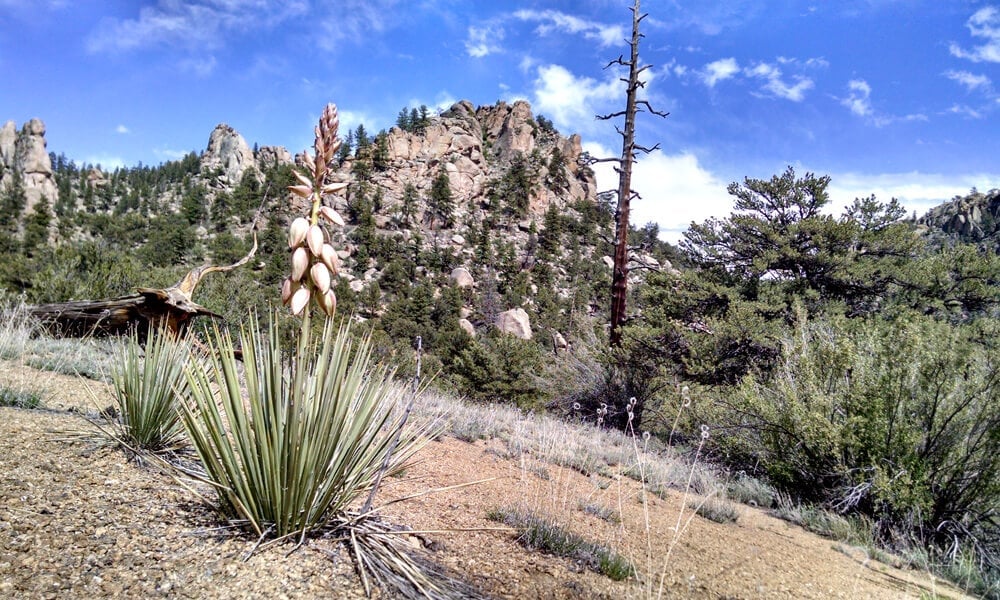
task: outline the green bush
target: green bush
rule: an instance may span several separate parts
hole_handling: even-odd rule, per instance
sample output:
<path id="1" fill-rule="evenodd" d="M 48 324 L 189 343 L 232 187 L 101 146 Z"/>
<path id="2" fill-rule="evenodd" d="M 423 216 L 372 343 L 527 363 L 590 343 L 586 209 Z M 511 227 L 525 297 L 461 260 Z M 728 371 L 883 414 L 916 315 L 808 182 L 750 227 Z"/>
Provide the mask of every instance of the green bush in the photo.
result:
<path id="1" fill-rule="evenodd" d="M 920 314 L 904 313 L 891 318 L 807 320 L 800 310 L 794 333 L 784 340 L 782 358 L 769 377 L 747 377 L 735 391 L 719 418 L 730 435 L 715 436 L 722 450 L 748 467 L 759 460 L 776 486 L 802 499 L 819 501 L 838 512 L 868 514 L 875 522 L 876 534 L 884 544 L 909 538 L 939 549 L 971 546 L 986 565 L 996 569 L 1000 552 L 1000 452 L 1000 349 L 996 341 L 1000 324 L 989 319 L 958 327 Z"/>

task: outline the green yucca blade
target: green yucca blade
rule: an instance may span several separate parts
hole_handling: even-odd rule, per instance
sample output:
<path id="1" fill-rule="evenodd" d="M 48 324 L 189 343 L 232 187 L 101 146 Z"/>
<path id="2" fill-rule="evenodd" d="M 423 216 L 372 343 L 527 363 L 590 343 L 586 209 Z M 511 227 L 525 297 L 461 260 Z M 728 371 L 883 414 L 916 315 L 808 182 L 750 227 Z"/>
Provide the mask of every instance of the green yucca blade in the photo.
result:
<path id="1" fill-rule="evenodd" d="M 195 400 L 184 412 L 184 424 L 219 496 L 219 509 L 234 521 L 244 521 L 259 534 L 269 531 L 277 537 L 305 533 L 325 524 L 371 488 L 392 446 L 391 440 L 403 422 L 391 418 L 394 403 L 401 398 L 401 387 L 392 384 L 393 371 L 371 365 L 371 342 L 367 336 L 354 343 L 348 326 L 337 328 L 328 319 L 318 340 L 312 341 L 305 332 L 292 352 L 283 347 L 274 327 L 262 335 L 259 323 L 253 318 L 241 333 L 244 379 L 241 383 L 230 338 L 217 330 L 213 332 L 212 357 L 203 365 L 189 369 L 188 377 Z M 389 464 L 392 470 L 414 454 L 422 442 L 419 430 L 406 430 Z"/>
<path id="2" fill-rule="evenodd" d="M 132 447 L 152 451 L 164 450 L 178 446 L 183 440 L 183 427 L 180 421 L 178 396 L 184 397 L 187 393 L 184 371 L 190 345 L 163 331 L 151 330 L 145 346 L 145 356 L 136 334 L 131 335 L 117 353 L 111 372 L 115 403 L 120 416 L 116 423 L 117 434 L 123 442 Z"/>

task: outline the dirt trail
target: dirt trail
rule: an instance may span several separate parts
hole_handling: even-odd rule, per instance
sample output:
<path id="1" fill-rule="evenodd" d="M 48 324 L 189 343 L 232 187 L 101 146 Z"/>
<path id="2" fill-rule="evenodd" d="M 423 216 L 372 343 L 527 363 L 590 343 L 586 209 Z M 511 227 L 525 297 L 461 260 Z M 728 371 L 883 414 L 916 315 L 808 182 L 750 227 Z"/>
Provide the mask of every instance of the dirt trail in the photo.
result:
<path id="1" fill-rule="evenodd" d="M 499 441 L 471 444 L 445 437 L 428 445 L 402 477 L 389 479 L 380 496 L 384 501 L 432 489 L 487 479 L 476 485 L 421 496 L 385 509 L 391 521 L 418 530 L 468 529 L 472 531 L 426 534 L 435 560 L 463 575 L 487 595 L 508 598 L 639 598 L 657 590 L 662 573 L 664 598 L 967 598 L 962 593 L 922 572 L 900 570 L 867 558 L 860 549 L 834 549 L 840 545 L 745 506 L 737 523 L 721 525 L 693 515 L 679 492 L 664 499 L 650 497 L 645 515 L 639 484 L 626 478 L 587 476 L 521 456 L 509 458 Z M 162 474 L 127 463 L 122 454 L 52 440 L 51 430 L 79 428 L 83 420 L 66 408 L 109 403 L 106 389 L 101 384 L 0 362 L 0 385 L 24 385 L 47 390 L 42 402 L 53 411 L 0 408 L 0 597 L 341 598 L 364 597 L 347 554 L 323 542 L 313 542 L 286 557 L 288 547 L 272 548 L 242 562 L 250 543 L 217 530 L 215 516 Z M 569 560 L 523 550 L 510 533 L 483 530 L 499 526 L 485 518 L 488 510 L 501 507 L 534 508 L 590 540 L 615 548 L 652 577 L 616 583 Z M 606 507 L 623 518 L 603 520 L 583 507 Z M 674 533 L 682 506 L 681 535 Z"/>

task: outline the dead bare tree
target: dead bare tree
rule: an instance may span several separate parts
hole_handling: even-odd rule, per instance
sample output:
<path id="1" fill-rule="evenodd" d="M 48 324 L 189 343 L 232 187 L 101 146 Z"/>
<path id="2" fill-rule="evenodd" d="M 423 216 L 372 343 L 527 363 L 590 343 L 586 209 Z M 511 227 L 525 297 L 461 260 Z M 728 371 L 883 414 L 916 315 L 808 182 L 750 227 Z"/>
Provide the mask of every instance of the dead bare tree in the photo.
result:
<path id="1" fill-rule="evenodd" d="M 635 143 L 636 114 L 640 112 L 647 112 L 660 117 L 665 117 L 669 114 L 655 110 L 648 101 L 637 98 L 639 91 L 647 83 L 639 76 L 653 65 L 641 65 L 639 61 L 639 43 L 644 36 L 640 31 L 640 22 L 649 15 L 640 13 L 640 0 L 635 0 L 632 10 L 632 35 L 630 43 L 630 59 L 626 61 L 621 55 L 604 68 L 609 68 L 615 65 L 628 67 L 629 75 L 620 79 L 627 84 L 626 108 L 622 111 L 596 116 L 601 120 L 609 120 L 624 117 L 624 128 L 616 126 L 616 130 L 622 137 L 622 150 L 619 158 L 596 159 L 592 162 L 615 162 L 615 170 L 619 175 L 619 184 L 617 192 L 615 247 L 611 298 L 610 343 L 613 348 L 621 345 L 621 328 L 626 319 L 626 306 L 629 268 L 628 241 L 630 201 L 640 197 L 631 187 L 632 169 L 637 152 L 649 153 L 659 148 L 659 143 L 649 148 Z"/>

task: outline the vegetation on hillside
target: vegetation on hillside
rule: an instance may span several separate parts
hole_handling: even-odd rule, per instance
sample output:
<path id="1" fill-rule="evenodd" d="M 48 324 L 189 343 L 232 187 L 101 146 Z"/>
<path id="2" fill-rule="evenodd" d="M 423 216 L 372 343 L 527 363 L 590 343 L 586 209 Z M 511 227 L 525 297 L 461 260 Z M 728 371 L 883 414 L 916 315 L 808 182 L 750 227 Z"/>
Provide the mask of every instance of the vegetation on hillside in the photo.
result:
<path id="1" fill-rule="evenodd" d="M 894 200 L 860 198 L 838 215 L 829 212 L 828 177 L 786 171 L 767 179 L 748 178 L 729 187 L 734 203 L 732 215 L 692 225 L 678 248 L 659 241 L 655 224 L 631 230 L 634 255 L 655 261 L 631 286 L 621 348 L 608 350 L 606 330 L 610 272 L 601 257 L 611 256 L 614 206 L 600 200 L 550 205 L 542 215 L 528 212 L 527 195 L 539 186 L 566 188 L 560 153 L 515 156 L 496 165 L 495 176 L 480 201 L 452 197 L 444 167 L 427 182 L 410 182 L 399 201 L 387 202 L 377 174 L 388 169 L 379 141 L 359 126 L 343 143 L 333 161 L 353 173 L 340 243 L 354 250 L 341 258 L 363 285 L 336 277 L 332 285 L 341 315 L 352 315 L 371 329 L 373 357 L 395 365 L 404 376 L 414 373 L 413 339 L 423 339 L 423 369 L 438 374 L 434 383 L 478 402 L 503 403 L 656 437 L 683 450 L 700 444 L 703 424 L 713 432 L 704 447 L 722 467 L 770 482 L 784 497 L 811 502 L 870 524 L 875 539 L 892 550 L 925 550 L 932 565 L 976 564 L 978 591 L 996 595 L 1000 582 L 1000 410 L 997 344 L 1000 261 L 992 244 L 994 192 L 971 194 L 952 203 L 971 215 L 980 202 L 978 229 L 945 227 L 955 216 L 911 219 Z M 226 264 L 247 253 L 253 213 L 264 206 L 257 266 L 205 281 L 198 301 L 240 324 L 250 309 L 276 305 L 288 264 L 287 230 L 292 216 L 285 190 L 296 183 L 289 165 L 274 165 L 229 187 L 202 169 L 197 154 L 175 162 L 100 172 L 53 154 L 59 197 L 26 209 L 23 187 L 16 182 L 0 194 L 0 287 L 30 303 L 114 297 L 141 287 L 166 286 L 203 260 Z M 517 305 L 528 311 L 536 336 L 528 341 L 501 334 L 490 327 L 497 313 Z M 398 126 L 418 136 L 432 116 L 403 109 Z M 448 279 L 454 267 L 467 266 L 476 284 L 462 289 Z M 278 317 L 275 331 L 285 342 L 293 338 L 296 323 Z M 462 317 L 477 327 L 474 338 L 459 325 Z M 553 131 L 550 121 L 537 117 L 538 132 Z M 465 253 L 447 241 L 459 231 Z M 569 349 L 555 345 L 556 335 L 569 341 Z"/>

